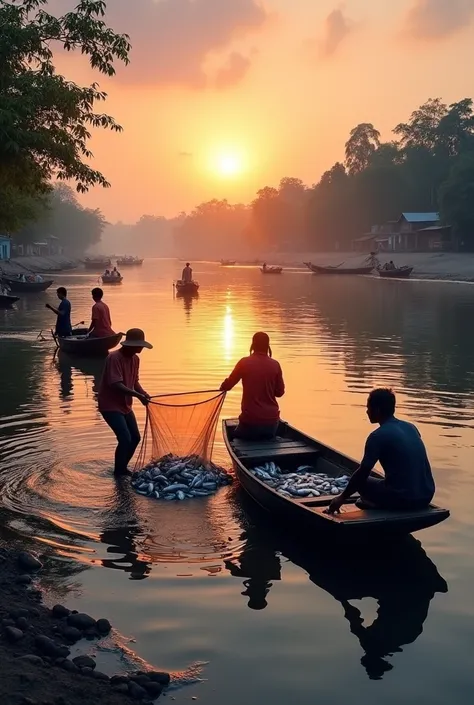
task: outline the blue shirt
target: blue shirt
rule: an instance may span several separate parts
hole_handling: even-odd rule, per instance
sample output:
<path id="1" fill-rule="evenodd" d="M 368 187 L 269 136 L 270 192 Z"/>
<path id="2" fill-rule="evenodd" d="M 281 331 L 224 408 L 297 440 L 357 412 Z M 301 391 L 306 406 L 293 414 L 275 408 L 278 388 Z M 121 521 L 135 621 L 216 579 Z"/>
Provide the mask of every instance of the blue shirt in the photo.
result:
<path id="1" fill-rule="evenodd" d="M 433 476 L 425 447 L 418 429 L 412 424 L 393 417 L 368 436 L 362 466 L 372 468 L 379 461 L 385 473 L 385 481 L 388 488 L 404 499 L 418 501 L 431 501 L 434 495 L 435 487 Z"/>
<path id="2" fill-rule="evenodd" d="M 66 298 L 62 299 L 58 307 L 58 311 L 62 314 L 57 316 L 56 329 L 56 335 L 63 337 L 69 336 L 72 334 L 71 315 L 71 302 Z"/>

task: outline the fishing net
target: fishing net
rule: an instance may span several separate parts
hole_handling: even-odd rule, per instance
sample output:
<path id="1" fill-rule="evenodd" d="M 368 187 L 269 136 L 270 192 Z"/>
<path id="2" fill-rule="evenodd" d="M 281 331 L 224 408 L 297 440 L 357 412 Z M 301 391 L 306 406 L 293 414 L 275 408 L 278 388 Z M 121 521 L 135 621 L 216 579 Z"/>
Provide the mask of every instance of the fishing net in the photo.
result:
<path id="1" fill-rule="evenodd" d="M 138 469 L 143 467 L 152 460 L 158 460 L 170 454 L 177 457 L 184 458 L 196 456 L 206 463 L 211 460 L 216 431 L 220 413 L 225 397 L 225 392 L 213 391 L 204 391 L 162 396 L 153 398 L 147 406 L 147 420 L 141 448 L 136 467 Z"/>

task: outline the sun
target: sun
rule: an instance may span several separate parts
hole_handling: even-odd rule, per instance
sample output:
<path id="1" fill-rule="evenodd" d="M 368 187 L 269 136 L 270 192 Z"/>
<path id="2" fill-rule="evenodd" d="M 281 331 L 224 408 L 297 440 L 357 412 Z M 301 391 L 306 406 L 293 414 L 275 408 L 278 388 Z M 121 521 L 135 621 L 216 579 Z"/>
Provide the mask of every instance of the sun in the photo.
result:
<path id="1" fill-rule="evenodd" d="M 242 172 L 242 161 L 240 157 L 236 154 L 226 153 L 218 155 L 216 167 L 219 174 L 224 177 L 230 177 L 238 175 Z"/>

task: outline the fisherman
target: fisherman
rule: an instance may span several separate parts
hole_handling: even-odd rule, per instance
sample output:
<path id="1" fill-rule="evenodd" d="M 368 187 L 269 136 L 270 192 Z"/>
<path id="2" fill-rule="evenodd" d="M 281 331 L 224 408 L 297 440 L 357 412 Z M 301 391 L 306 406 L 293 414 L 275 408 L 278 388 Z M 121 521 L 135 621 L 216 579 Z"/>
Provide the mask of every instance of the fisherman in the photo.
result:
<path id="1" fill-rule="evenodd" d="M 56 336 L 61 337 L 67 337 L 72 335 L 71 314 L 71 304 L 67 297 L 67 290 L 63 287 L 59 287 L 56 292 L 60 303 L 57 309 L 47 303 L 45 307 L 53 312 L 57 315 L 57 319 L 55 329 Z"/>
<path id="2" fill-rule="evenodd" d="M 44 281 L 42 276 L 40 275 L 42 274 L 36 273 L 34 279 L 36 283 L 42 283 Z"/>
<path id="3" fill-rule="evenodd" d="M 262 268 L 265 272 L 267 268 L 267 266 L 266 261 L 265 263 L 264 261 Z"/>
<path id="4" fill-rule="evenodd" d="M 271 439 L 275 437 L 279 426 L 280 415 L 277 399 L 284 395 L 285 389 L 282 372 L 280 365 L 272 356 L 269 336 L 263 332 L 258 332 L 253 337 L 249 356 L 240 360 L 229 377 L 221 384 L 220 391 L 230 391 L 238 382 L 242 380 L 243 392 L 241 408 L 242 412 L 239 418 L 239 423 L 234 433 L 235 437 L 251 440 L 258 440 Z"/>
<path id="5" fill-rule="evenodd" d="M 115 277 L 119 277 L 121 276 L 119 271 L 118 271 L 116 266 L 115 265 L 111 274 Z"/>
<path id="6" fill-rule="evenodd" d="M 192 283 L 193 279 L 193 274 L 191 266 L 190 268 L 190 263 L 186 263 L 186 265 L 182 272 L 182 277 L 181 279 L 183 283 Z"/>
<path id="7" fill-rule="evenodd" d="M 89 336 L 95 338 L 106 337 L 116 335 L 112 328 L 110 312 L 108 305 L 102 300 L 104 293 L 102 289 L 96 286 L 91 292 L 94 303 L 92 309 L 91 324 L 88 331 Z"/>
<path id="8" fill-rule="evenodd" d="M 377 508 L 391 510 L 418 510 L 429 506 L 435 492 L 435 485 L 426 450 L 419 431 L 413 424 L 395 418 L 396 397 L 391 389 L 375 389 L 370 393 L 367 403 L 367 414 L 371 423 L 379 424 L 379 428 L 370 434 L 366 443 L 364 457 L 359 467 L 352 476 L 345 490 L 331 502 L 327 512 L 333 514 L 338 512 L 343 503 L 359 490 L 361 498 L 357 503 L 360 508 L 367 509 Z M 369 476 L 378 460 L 385 473 L 385 478 L 374 478 Z"/>
<path id="9" fill-rule="evenodd" d="M 152 345 L 146 341 L 143 330 L 139 329 L 128 330 L 119 350 L 110 353 L 106 361 L 98 395 L 98 404 L 99 410 L 106 422 L 115 433 L 118 443 L 115 453 L 114 475 L 118 476 L 130 473 L 127 467 L 140 441 L 140 435 L 135 415 L 132 409 L 133 397 L 139 399 L 143 405 L 147 405 L 150 397 L 139 383 L 139 360 L 138 355 L 142 352 L 143 348 L 152 349 Z"/>
<path id="10" fill-rule="evenodd" d="M 107 276 L 106 277 L 110 276 L 110 270 L 107 268 L 105 271 L 103 276 Z"/>
<path id="11" fill-rule="evenodd" d="M 391 272 L 392 271 L 396 269 L 396 267 L 393 261 L 390 261 L 388 268 Z"/>

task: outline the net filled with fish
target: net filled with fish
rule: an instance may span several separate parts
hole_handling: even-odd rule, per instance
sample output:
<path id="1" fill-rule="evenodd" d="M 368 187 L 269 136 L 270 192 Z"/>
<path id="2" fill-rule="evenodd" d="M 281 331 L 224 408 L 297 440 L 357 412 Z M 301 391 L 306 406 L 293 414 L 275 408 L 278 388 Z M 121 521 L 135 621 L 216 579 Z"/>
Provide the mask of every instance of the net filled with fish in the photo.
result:
<path id="1" fill-rule="evenodd" d="M 250 470 L 257 478 L 277 491 L 281 495 L 290 499 L 318 497 L 328 495 L 338 496 L 347 486 L 350 478 L 346 474 L 336 478 L 323 473 L 318 473 L 312 466 L 304 465 L 298 467 L 296 472 L 285 473 L 272 461 Z"/>
<path id="2" fill-rule="evenodd" d="M 170 500 L 180 500 L 207 496 L 216 492 L 218 488 L 231 482 L 231 476 L 224 470 L 213 463 L 211 459 L 217 425 L 225 394 L 221 392 L 196 392 L 155 397 L 147 407 L 147 421 L 141 449 L 132 481 L 132 485 L 139 494 L 157 499 Z"/>

